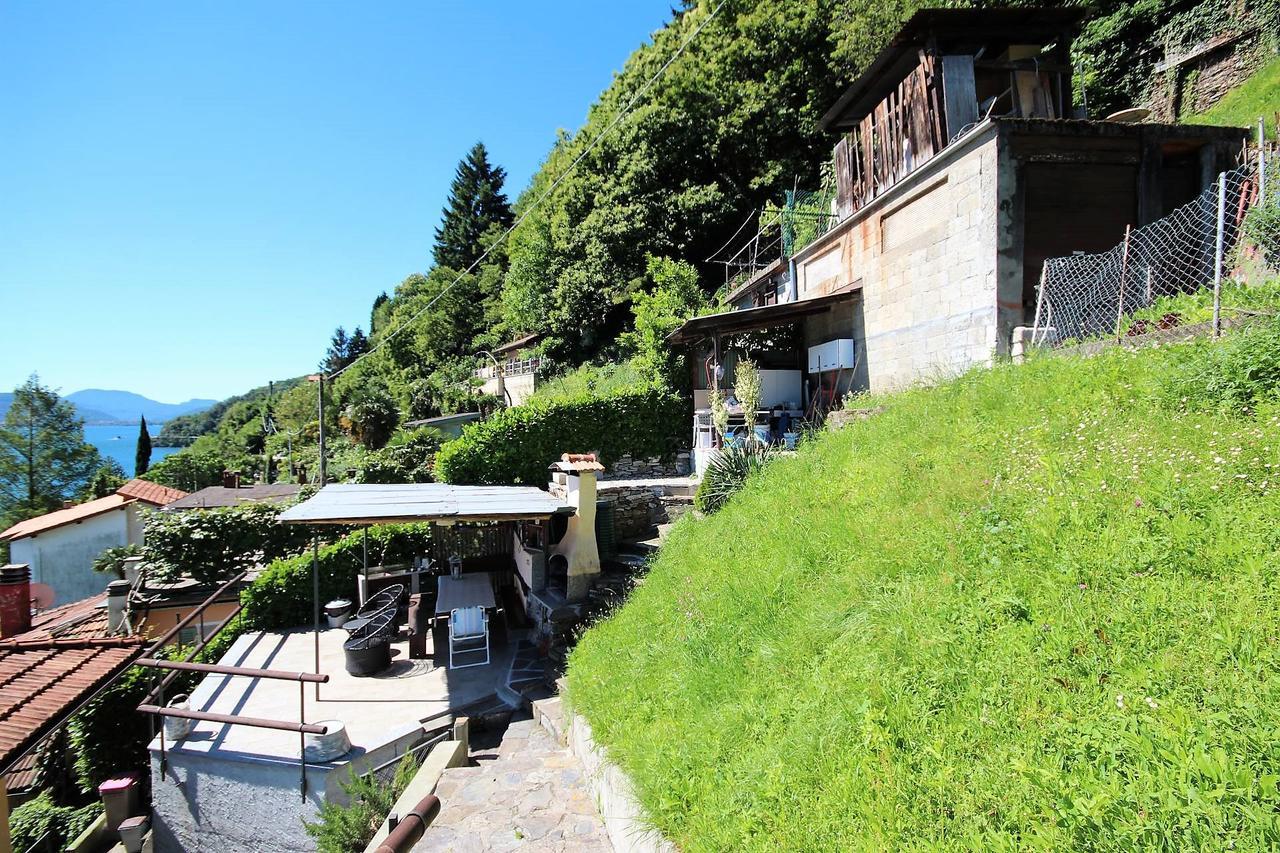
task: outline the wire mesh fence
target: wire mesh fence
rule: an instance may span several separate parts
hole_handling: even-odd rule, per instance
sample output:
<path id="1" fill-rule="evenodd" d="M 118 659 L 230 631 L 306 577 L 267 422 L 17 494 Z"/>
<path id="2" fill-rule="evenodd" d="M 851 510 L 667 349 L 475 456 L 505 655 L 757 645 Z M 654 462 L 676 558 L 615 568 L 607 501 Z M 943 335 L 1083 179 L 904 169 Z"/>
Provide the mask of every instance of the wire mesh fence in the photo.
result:
<path id="1" fill-rule="evenodd" d="M 1280 158 L 1262 148 L 1246 156 L 1246 163 L 1223 174 L 1195 199 L 1149 225 L 1128 231 L 1121 243 L 1106 252 L 1053 258 L 1044 263 L 1036 310 L 1033 342 L 1054 347 L 1099 338 L 1147 335 L 1187 325 L 1186 305 L 1197 305 L 1212 312 L 1212 329 L 1219 330 L 1221 311 L 1249 310 L 1249 305 L 1225 303 L 1219 298 L 1223 281 L 1245 265 L 1280 265 Z"/>
<path id="2" fill-rule="evenodd" d="M 759 212 L 756 222 L 756 231 L 744 243 L 735 246 L 733 239 L 720 253 L 707 260 L 724 265 L 727 281 L 731 288 L 751 278 L 769 266 L 788 259 L 828 231 L 837 219 L 831 208 L 835 197 L 835 185 L 830 183 L 815 191 L 798 190 L 787 191 L 782 205 L 769 204 Z"/>

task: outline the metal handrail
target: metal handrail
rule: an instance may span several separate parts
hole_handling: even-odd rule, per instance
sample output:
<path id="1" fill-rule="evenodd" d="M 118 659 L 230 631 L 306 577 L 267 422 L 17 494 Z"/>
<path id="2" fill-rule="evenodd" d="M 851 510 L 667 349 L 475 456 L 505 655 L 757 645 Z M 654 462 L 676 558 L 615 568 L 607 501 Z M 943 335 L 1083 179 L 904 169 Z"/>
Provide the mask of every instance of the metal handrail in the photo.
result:
<path id="1" fill-rule="evenodd" d="M 297 681 L 312 683 L 328 683 L 329 675 L 306 672 L 284 671 L 182 661 L 172 661 L 149 658 L 140 658 L 136 663 L 143 666 L 148 666 L 157 668 L 269 679 Z"/>
<path id="2" fill-rule="evenodd" d="M 375 853 L 407 853 L 422 838 L 426 829 L 439 814 L 441 806 L 439 798 L 433 794 L 428 794 L 407 814 L 401 817 L 397 825 L 376 849 Z"/>

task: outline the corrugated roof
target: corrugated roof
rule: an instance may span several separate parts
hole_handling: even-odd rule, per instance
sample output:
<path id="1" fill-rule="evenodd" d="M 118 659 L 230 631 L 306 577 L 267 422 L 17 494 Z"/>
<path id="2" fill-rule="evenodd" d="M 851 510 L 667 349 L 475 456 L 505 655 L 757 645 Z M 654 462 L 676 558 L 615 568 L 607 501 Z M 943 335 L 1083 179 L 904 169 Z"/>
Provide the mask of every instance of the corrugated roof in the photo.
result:
<path id="1" fill-rule="evenodd" d="M 11 541 L 35 535 L 69 524 L 76 523 L 101 514 L 120 509 L 133 501 L 118 493 L 65 509 L 59 510 L 17 523 L 0 534 L 0 540 Z"/>
<path id="2" fill-rule="evenodd" d="M 135 478 L 128 481 L 117 490 L 116 494 L 135 499 L 158 506 L 163 506 L 186 496 L 187 492 L 144 480 Z"/>
<path id="3" fill-rule="evenodd" d="M 508 520 L 546 518 L 573 509 L 546 492 L 534 487 L 510 486 L 459 486 L 436 483 L 423 484 L 333 484 L 325 486 L 312 498 L 283 512 L 280 517 L 281 522 L 311 524 L 417 522 L 439 520 Z"/>
<path id="4" fill-rule="evenodd" d="M 166 505 L 165 510 L 202 509 L 241 505 L 245 503 L 283 503 L 297 495 L 301 487 L 295 484 L 259 484 L 237 488 L 229 488 L 221 486 L 211 486 L 186 495 Z"/>
<path id="5" fill-rule="evenodd" d="M 9 769 L 8 765 L 63 722 L 81 702 L 129 665 L 144 649 L 137 642 L 110 640 L 30 640 L 14 639 L 0 642 L 0 768 Z"/>

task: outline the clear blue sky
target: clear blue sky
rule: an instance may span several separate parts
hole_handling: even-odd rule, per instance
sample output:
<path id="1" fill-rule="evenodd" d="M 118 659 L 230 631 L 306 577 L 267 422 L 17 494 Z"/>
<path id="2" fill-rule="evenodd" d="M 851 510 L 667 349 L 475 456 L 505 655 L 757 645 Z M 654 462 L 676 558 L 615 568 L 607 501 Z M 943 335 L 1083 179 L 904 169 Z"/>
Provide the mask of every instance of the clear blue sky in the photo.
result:
<path id="1" fill-rule="evenodd" d="M 509 173 L 508 194 L 514 199 L 548 150 L 558 128 L 575 129 L 627 56 L 669 18 L 674 0 L 474 0 L 467 2 L 58 2 L 3 0 L 0 11 L 0 390 L 9 390 L 33 371 L 64 393 L 91 387 L 130 390 L 170 403 L 193 397 L 219 398 L 314 368 L 335 325 L 365 326 L 373 297 L 428 265 L 433 235 L 456 163 L 477 139 Z"/>

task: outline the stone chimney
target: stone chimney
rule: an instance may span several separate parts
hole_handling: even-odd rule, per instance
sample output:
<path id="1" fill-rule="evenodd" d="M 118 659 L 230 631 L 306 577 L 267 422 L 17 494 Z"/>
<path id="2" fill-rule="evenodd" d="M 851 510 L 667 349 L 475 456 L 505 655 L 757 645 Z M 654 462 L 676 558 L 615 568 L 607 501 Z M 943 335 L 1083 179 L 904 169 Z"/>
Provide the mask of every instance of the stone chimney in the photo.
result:
<path id="1" fill-rule="evenodd" d="M 30 630 L 31 626 L 31 606 L 30 567 L 26 564 L 9 564 L 0 569 L 0 637 L 9 638 Z"/>
<path id="2" fill-rule="evenodd" d="M 126 557 L 122 562 L 123 568 L 124 579 L 131 587 L 137 584 L 142 568 L 144 557 L 140 556 Z"/>
<path id="3" fill-rule="evenodd" d="M 126 616 L 128 594 L 131 586 L 128 580 L 114 580 L 107 585 L 108 628 L 112 635 L 120 634 L 124 625 Z"/>
<path id="4" fill-rule="evenodd" d="M 595 527 L 597 475 L 605 469 L 596 460 L 595 454 L 566 454 L 550 466 L 551 476 L 549 492 L 574 507 L 574 513 L 568 520 L 565 536 L 549 550 L 551 559 L 560 556 L 566 561 L 566 598 L 570 601 L 578 601 L 586 598 L 593 579 L 600 574 L 601 569 Z"/>
<path id="5" fill-rule="evenodd" d="M 240 486 L 240 472 L 224 470 L 222 474 L 222 487 L 230 489 L 238 489 Z"/>

